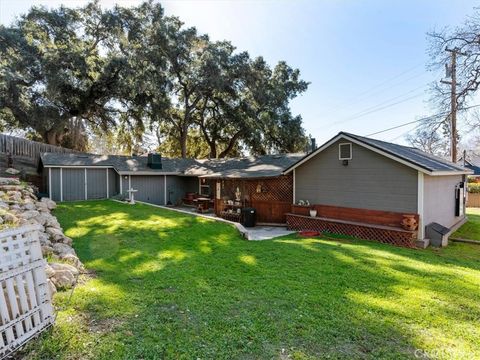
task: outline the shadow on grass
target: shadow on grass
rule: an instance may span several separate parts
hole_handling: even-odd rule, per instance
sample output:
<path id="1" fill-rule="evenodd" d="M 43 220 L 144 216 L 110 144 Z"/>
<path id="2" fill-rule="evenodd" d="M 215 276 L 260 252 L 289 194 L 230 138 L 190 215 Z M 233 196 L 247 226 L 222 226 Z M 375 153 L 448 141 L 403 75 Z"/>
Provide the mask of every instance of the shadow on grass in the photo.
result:
<path id="1" fill-rule="evenodd" d="M 101 333 L 102 341 L 90 357 L 97 358 L 275 358 L 289 355 L 295 358 L 322 357 L 347 358 L 413 358 L 415 349 L 442 349 L 446 352 L 461 350 L 473 355 L 478 338 L 477 322 L 480 316 L 478 280 L 480 275 L 478 262 L 439 256 L 433 252 L 404 249 L 366 241 L 344 240 L 301 239 L 291 236 L 272 241 L 248 242 L 242 239 L 234 228 L 226 224 L 143 205 L 130 206 L 109 201 L 63 204 L 56 213 L 67 234 L 73 238 L 75 247 L 86 267 L 96 271 L 97 277 L 76 290 L 72 307 L 90 321 L 113 321 L 115 325 Z M 36 353 L 48 358 L 63 337 L 54 333 L 44 336 L 43 347 Z M 74 336 L 58 356 L 65 358 L 75 351 L 82 357 L 89 357 L 91 349 L 79 346 Z M 471 338 L 464 335 L 471 329 Z"/>

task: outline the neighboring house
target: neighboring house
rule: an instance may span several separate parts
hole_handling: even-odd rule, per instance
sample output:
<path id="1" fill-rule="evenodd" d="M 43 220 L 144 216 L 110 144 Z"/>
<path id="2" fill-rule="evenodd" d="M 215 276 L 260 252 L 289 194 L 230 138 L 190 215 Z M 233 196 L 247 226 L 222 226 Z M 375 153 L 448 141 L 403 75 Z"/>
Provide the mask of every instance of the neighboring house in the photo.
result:
<path id="1" fill-rule="evenodd" d="M 467 154 L 464 161 L 463 156 L 458 160 L 458 164 L 467 168 L 473 171 L 473 172 L 472 176 L 476 177 L 480 177 L 480 157 L 476 154 Z"/>
<path id="2" fill-rule="evenodd" d="M 362 237 L 413 247 L 414 240 L 432 236 L 430 224 L 437 223 L 448 229 L 453 229 L 465 221 L 464 181 L 471 170 L 425 153 L 417 149 L 342 132 L 308 155 L 290 154 L 242 158 L 201 160 L 161 158 L 161 163 L 154 164 L 145 157 L 105 156 L 45 153 L 41 157 L 40 166 L 49 195 L 59 201 L 105 198 L 118 194 L 127 194 L 127 189 L 138 189 L 135 198 L 158 205 L 181 203 L 186 193 L 199 193 L 209 198 L 217 215 L 233 220 L 239 220 L 240 209 L 244 207 L 256 207 L 258 220 L 263 223 L 287 223 L 293 229 L 321 230 Z M 298 200 L 307 200 L 317 211 L 317 217 L 306 216 L 311 206 L 297 206 Z M 406 217 L 419 225 L 417 230 L 405 230 L 401 225 Z"/>

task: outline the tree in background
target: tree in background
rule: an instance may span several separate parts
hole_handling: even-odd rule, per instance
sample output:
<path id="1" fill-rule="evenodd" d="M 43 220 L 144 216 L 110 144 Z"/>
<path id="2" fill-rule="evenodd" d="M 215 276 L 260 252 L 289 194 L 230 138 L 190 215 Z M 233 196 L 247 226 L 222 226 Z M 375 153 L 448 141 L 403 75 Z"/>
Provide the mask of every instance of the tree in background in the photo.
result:
<path id="1" fill-rule="evenodd" d="M 164 151 L 184 157 L 195 156 L 225 157 L 238 155 L 243 151 L 253 154 L 263 154 L 271 152 L 289 152 L 302 150 L 307 140 L 302 127 L 301 117 L 292 115 L 288 103 L 307 89 L 308 83 L 300 79 L 300 72 L 281 61 L 272 70 L 261 57 L 252 60 L 246 52 L 238 52 L 230 42 L 212 42 L 207 35 L 199 35 L 195 28 L 186 28 L 177 17 L 165 17 L 161 5 L 148 1 L 136 7 L 126 8 L 116 6 L 112 9 L 102 10 L 96 1 L 82 8 L 72 9 L 63 7 L 53 10 L 33 8 L 10 27 L 0 27 L 0 125 L 9 128 L 20 128 L 50 144 L 72 147 L 78 150 L 93 149 L 96 143 L 104 152 L 106 148 L 127 153 L 144 151 L 145 134 L 158 133 L 159 145 Z"/>
<path id="2" fill-rule="evenodd" d="M 418 129 L 415 134 L 407 136 L 407 140 L 410 144 L 410 145 L 423 151 L 427 153 L 441 157 L 445 157 L 448 156 L 449 150 L 449 141 L 443 136 L 436 131 L 431 131 L 423 129 Z"/>
<path id="3" fill-rule="evenodd" d="M 47 10 L 43 8 L 33 8 L 11 28 L 0 27 L 0 50 L 2 60 L 0 64 L 0 107 L 8 126 L 34 130 L 46 143 L 57 145 L 69 145 L 75 147 L 79 144 L 83 144 L 85 135 L 79 122 L 86 121 L 93 125 L 106 129 L 113 121 L 112 114 L 113 110 L 109 105 L 110 98 L 116 87 L 116 82 L 121 66 L 115 59 L 110 59 L 100 55 L 98 44 L 105 36 L 105 28 L 102 24 L 106 21 L 95 3 L 81 10 L 74 10 L 63 7 L 55 10 Z M 69 144 L 65 144 L 67 134 Z"/>
<path id="4" fill-rule="evenodd" d="M 443 68 L 450 63 L 450 53 L 446 49 L 457 49 L 462 55 L 457 56 L 457 65 L 456 69 L 457 83 L 456 99 L 459 118 L 465 124 L 477 129 L 480 125 L 480 121 L 470 122 L 466 120 L 471 100 L 476 96 L 480 83 L 480 13 L 478 9 L 467 19 L 463 25 L 452 29 L 446 28 L 428 33 L 430 44 L 429 52 L 431 59 L 430 68 L 435 69 Z M 416 135 L 410 136 L 410 141 L 419 135 L 418 142 L 425 140 L 425 132 L 431 133 L 431 139 L 442 135 L 446 140 L 451 137 L 450 115 L 451 93 L 450 86 L 435 81 L 432 87 L 431 102 L 436 109 L 439 115 L 427 118 L 423 123 L 420 131 L 417 131 Z"/>

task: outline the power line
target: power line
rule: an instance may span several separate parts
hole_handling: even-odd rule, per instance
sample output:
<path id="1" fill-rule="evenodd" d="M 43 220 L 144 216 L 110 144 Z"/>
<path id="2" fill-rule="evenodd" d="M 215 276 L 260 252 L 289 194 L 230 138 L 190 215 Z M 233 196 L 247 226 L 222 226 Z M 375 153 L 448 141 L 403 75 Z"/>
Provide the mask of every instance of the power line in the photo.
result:
<path id="1" fill-rule="evenodd" d="M 370 94 L 375 90 L 382 87 L 387 84 L 403 76 L 404 75 L 409 73 L 423 65 L 423 63 L 420 63 L 391 77 L 358 94 L 353 96 L 346 100 L 343 104 L 333 105 L 323 109 L 323 113 L 327 112 L 329 113 L 341 107 L 345 106 L 345 104 L 351 105 L 355 104 L 364 99 L 366 95 L 372 95 L 384 90 L 377 91 Z M 413 76 L 396 83 L 388 87 L 391 88 L 400 85 L 407 81 L 425 74 L 424 72 Z"/>
<path id="2" fill-rule="evenodd" d="M 394 98 L 376 105 L 363 111 L 343 120 L 337 121 L 330 124 L 329 127 L 340 124 L 346 123 L 376 112 L 387 109 L 391 107 L 405 102 L 424 95 L 422 91 L 422 93 L 414 95 L 398 101 L 382 106 L 379 106 L 386 103 L 387 103 L 393 99 L 396 99 Z M 400 96 L 395 97 L 397 98 L 406 95 L 404 94 Z"/>
<path id="3" fill-rule="evenodd" d="M 443 116 L 448 115 L 448 112 L 444 112 L 446 113 L 442 113 L 434 115 L 427 117 L 422 118 L 412 121 L 405 123 L 389 128 L 379 131 L 366 135 L 368 138 L 368 136 L 372 136 L 386 132 L 410 125 L 415 123 L 427 120 L 430 120 L 439 117 Z"/>
<path id="4" fill-rule="evenodd" d="M 448 112 L 445 112 L 425 117 L 412 121 L 406 123 L 400 124 L 396 126 L 379 131 L 366 135 L 364 136 L 373 136 L 382 133 L 406 126 L 419 122 L 429 120 L 448 115 L 451 113 L 447 111 Z M 463 111 L 468 110 L 473 108 L 480 107 L 480 103 L 475 105 L 470 106 L 460 109 L 458 109 Z M 411 130 L 408 131 L 411 131 L 415 129 L 415 128 Z"/>

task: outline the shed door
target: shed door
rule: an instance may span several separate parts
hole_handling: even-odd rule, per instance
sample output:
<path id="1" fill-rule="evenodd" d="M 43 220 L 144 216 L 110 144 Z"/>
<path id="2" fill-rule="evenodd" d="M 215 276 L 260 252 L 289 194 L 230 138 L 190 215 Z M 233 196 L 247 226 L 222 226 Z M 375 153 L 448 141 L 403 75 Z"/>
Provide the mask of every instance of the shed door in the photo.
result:
<path id="1" fill-rule="evenodd" d="M 62 168 L 63 178 L 63 200 L 66 201 L 85 200 L 85 169 L 80 169 Z"/>
<path id="2" fill-rule="evenodd" d="M 131 184 L 132 188 L 138 190 L 135 194 L 135 199 L 146 202 L 159 205 L 164 205 L 164 176 L 162 175 L 154 176 L 156 175 L 151 176 L 131 175 Z"/>

